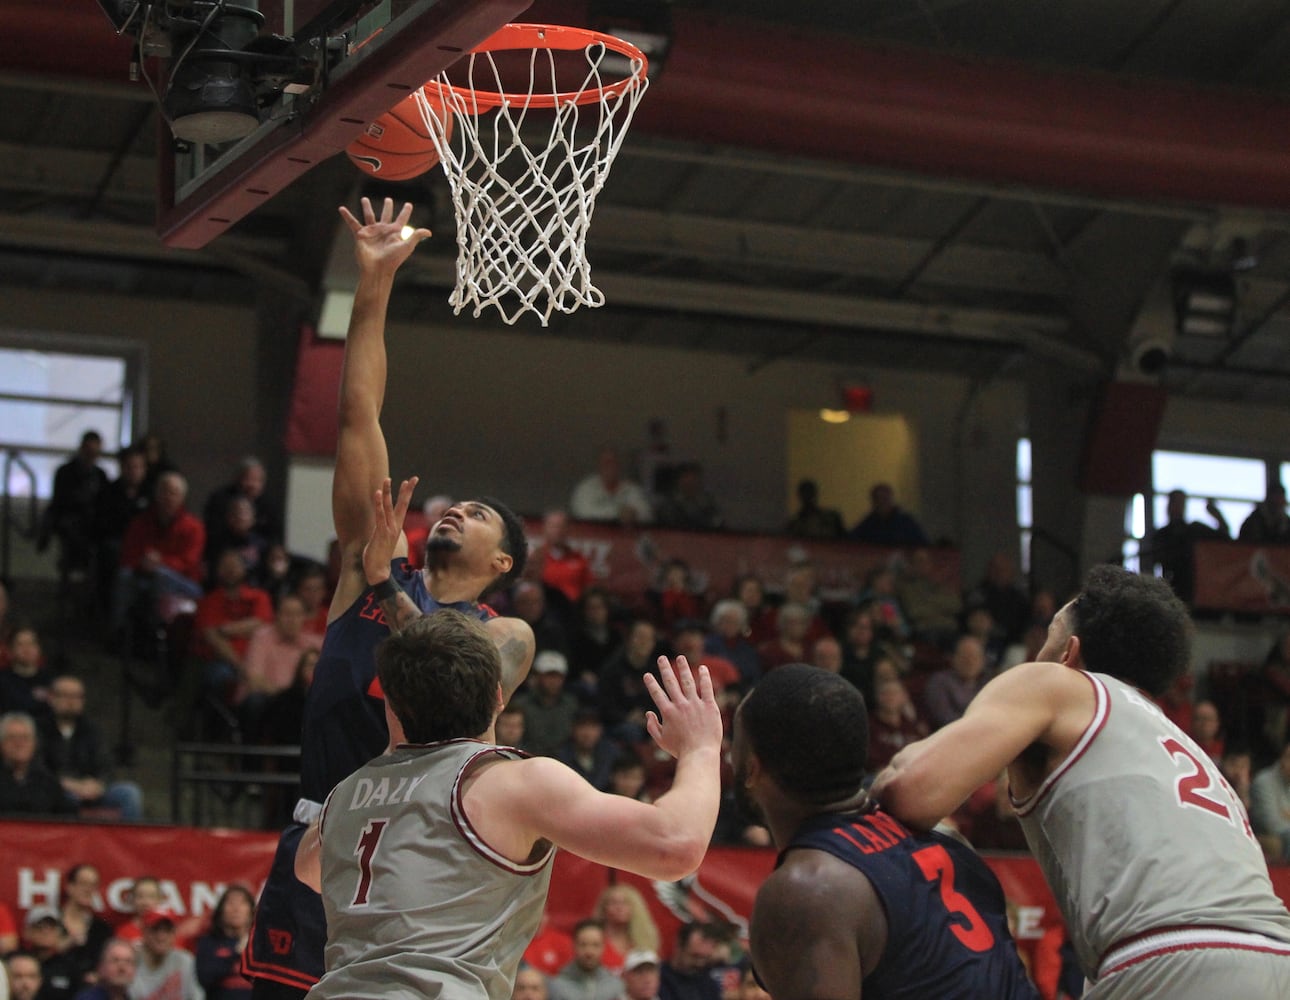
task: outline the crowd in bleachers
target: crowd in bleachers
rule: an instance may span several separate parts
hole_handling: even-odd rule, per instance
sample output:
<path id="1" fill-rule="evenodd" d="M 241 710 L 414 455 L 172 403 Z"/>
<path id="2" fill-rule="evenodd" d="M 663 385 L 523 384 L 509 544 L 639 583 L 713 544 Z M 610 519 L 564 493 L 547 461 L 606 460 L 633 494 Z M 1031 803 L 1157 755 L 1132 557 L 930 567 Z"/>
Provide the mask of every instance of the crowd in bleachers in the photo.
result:
<path id="1" fill-rule="evenodd" d="M 1059 598 L 1026 586 L 1009 555 L 997 553 L 980 579 L 955 587 L 933 570 L 924 530 L 884 483 L 873 489 L 871 510 L 850 530 L 809 481 L 798 487 L 799 507 L 781 528 L 796 539 L 865 541 L 890 552 L 852 592 L 824 591 L 810 561 L 791 562 L 775 579 L 741 574 L 726 592 L 713 592 L 707 567 L 651 554 L 654 575 L 646 589 L 631 595 L 596 575 L 576 536 L 581 522 L 713 531 L 724 521 L 695 464 L 654 467 L 649 490 L 623 477 L 616 456 L 606 450 L 595 473 L 574 486 L 569 509 L 547 512 L 523 579 L 489 602 L 531 624 L 538 648 L 530 675 L 497 721 L 498 742 L 561 759 L 602 790 L 649 800 L 668 789 L 673 761 L 653 747 L 643 720 L 651 705 L 642 680 L 662 654 L 709 666 L 728 731 L 740 698 L 759 678 L 787 663 L 806 662 L 840 674 L 862 691 L 870 708 L 869 768 L 875 774 L 904 746 L 958 717 L 990 677 L 1038 654 Z M 105 648 L 143 665 L 130 676 L 148 699 L 174 699 L 178 724 L 213 739 L 295 744 L 325 627 L 335 567 L 288 552 L 262 464 L 250 458 L 194 512 L 185 478 L 154 435 L 121 453 L 119 477 L 110 481 L 97 467 L 101 442 L 91 433 L 58 474 L 39 542 L 56 546 L 61 595 L 82 594 L 84 614 Z M 208 927 L 165 910 L 153 878 L 135 882 L 133 917 L 111 928 L 87 906 L 98 873 L 79 864 L 65 873 L 61 908 L 34 907 L 21 923 L 0 906 L 0 952 L 8 953 L 9 989 L 14 1000 L 66 1000 L 77 995 L 151 1000 L 163 980 L 182 983 L 182 997 L 244 998 L 248 986 L 235 969 L 254 900 L 242 887 L 229 888 Z M 0 814 L 136 819 L 144 815 L 140 789 L 116 779 L 99 717 L 75 671 L 55 671 L 46 661 L 31 608 L 14 607 L 0 587 Z M 701 1000 L 751 998 L 759 992 L 740 964 L 739 941 L 727 926 L 688 925 L 669 951 L 632 888 L 613 885 L 572 935 L 546 926 L 530 947 L 515 996 Z M 1290 631 L 1270 640 L 1265 664 L 1200 666 L 1158 703 L 1214 759 L 1245 805 L 1269 860 L 1290 862 L 1290 641 Z M 980 848 L 1025 849 L 1002 775 L 967 801 L 951 821 Z M 728 760 L 718 842 L 766 846 L 769 834 L 734 809 Z M 428 529 L 452 500 L 437 495 L 408 523 L 409 561 L 420 564 Z"/>

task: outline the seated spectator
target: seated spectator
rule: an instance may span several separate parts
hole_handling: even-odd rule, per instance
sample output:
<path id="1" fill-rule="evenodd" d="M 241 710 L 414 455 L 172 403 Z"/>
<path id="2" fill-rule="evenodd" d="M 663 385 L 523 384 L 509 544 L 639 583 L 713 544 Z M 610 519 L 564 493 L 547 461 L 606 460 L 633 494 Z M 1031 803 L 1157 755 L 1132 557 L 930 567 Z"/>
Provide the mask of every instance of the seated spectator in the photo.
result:
<path id="1" fill-rule="evenodd" d="M 897 578 L 894 570 L 889 565 L 879 565 L 867 573 L 865 586 L 858 596 L 858 607 L 868 611 L 875 629 L 876 636 L 880 641 L 902 643 L 908 639 L 910 634 L 909 624 L 897 594 Z"/>
<path id="2" fill-rule="evenodd" d="M 102 881 L 97 867 L 87 863 L 78 863 L 68 869 L 61 880 L 61 922 L 66 935 L 66 945 L 64 952 L 76 967 L 79 987 L 91 984 L 98 966 L 104 946 L 113 936 L 112 927 L 95 912 L 95 901 Z"/>
<path id="3" fill-rule="evenodd" d="M 528 623 L 533 631 L 536 651 L 553 650 L 567 658 L 569 649 L 569 638 L 559 618 L 548 610 L 543 586 L 531 580 L 521 580 L 513 587 L 511 596 L 512 610 L 515 616 Z"/>
<path id="4" fill-rule="evenodd" d="M 841 643 L 832 635 L 825 635 L 816 640 L 811 647 L 809 663 L 815 666 L 833 673 L 841 673 L 843 662 L 843 653 Z"/>
<path id="5" fill-rule="evenodd" d="M 527 976 L 530 992 L 525 992 L 529 1000 L 539 1000 L 532 991 L 541 985 L 542 998 L 546 998 L 548 977 L 555 975 L 566 965 L 573 960 L 573 944 L 572 937 L 552 923 L 548 914 L 544 912 L 537 933 L 523 953 L 521 972 L 516 979 L 516 992 L 519 988 L 525 965 L 538 974 L 538 980 Z"/>
<path id="6" fill-rule="evenodd" d="M 944 649 L 952 642 L 959 629 L 959 616 L 962 611 L 962 602 L 957 592 L 943 585 L 933 578 L 933 566 L 931 554 L 925 547 L 912 551 L 897 581 L 896 594 L 914 637 Z"/>
<path id="7" fill-rule="evenodd" d="M 53 672 L 45 664 L 39 639 L 34 627 L 22 626 L 14 630 L 8 649 L 9 666 L 7 670 L 0 671 L 0 713 L 11 711 L 23 712 L 34 717 L 46 716 L 49 711 L 49 693 L 53 680 Z"/>
<path id="8" fill-rule="evenodd" d="M 733 597 L 716 602 L 710 617 L 711 629 L 705 638 L 704 653 L 722 658 L 734 664 L 739 674 L 739 688 L 744 691 L 748 691 L 761 675 L 761 662 L 756 647 L 749 639 L 747 606 Z"/>
<path id="9" fill-rule="evenodd" d="M 177 918 L 171 911 L 157 908 L 144 917 L 144 932 L 135 979 L 130 988 L 130 1000 L 203 1000 L 203 994 L 196 978 L 195 963 L 192 955 L 176 945 Z"/>
<path id="10" fill-rule="evenodd" d="M 236 496 L 229 499 L 224 510 L 224 522 L 222 528 L 213 536 L 208 531 L 203 557 L 211 573 L 208 584 L 214 585 L 214 565 L 219 553 L 229 550 L 235 551 L 241 556 L 249 578 L 258 585 L 263 585 L 266 578 L 266 563 L 271 541 L 255 530 L 255 508 L 250 499 L 244 496 Z"/>
<path id="11" fill-rule="evenodd" d="M 786 524 L 784 530 L 786 534 L 796 537 L 821 540 L 839 539 L 845 535 L 845 527 L 841 515 L 838 510 L 821 507 L 818 502 L 819 492 L 817 483 L 809 479 L 802 479 L 797 486 L 799 508 Z"/>
<path id="12" fill-rule="evenodd" d="M 1283 747 L 1277 761 L 1257 773 L 1251 782 L 1251 803 L 1250 818 L 1253 829 L 1270 861 L 1282 863 L 1290 862 L 1290 742 Z"/>
<path id="13" fill-rule="evenodd" d="M 763 644 L 758 648 L 763 674 L 789 663 L 805 663 L 808 656 L 807 638 L 813 616 L 808 606 L 795 603 L 786 603 L 780 607 L 778 615 L 778 634 L 776 638 Z"/>
<path id="14" fill-rule="evenodd" d="M 882 770 L 903 747 L 928 735 L 928 727 L 917 711 L 904 684 L 899 679 L 889 678 L 877 683 L 873 709 L 869 715 L 868 771 L 873 775 Z"/>
<path id="15" fill-rule="evenodd" d="M 574 618 L 574 610 L 579 604 L 583 594 L 592 581 L 591 568 L 586 556 L 569 544 L 569 521 L 566 511 L 556 509 L 547 512 L 543 520 L 543 538 L 531 554 L 526 567 L 526 577 L 538 581 L 545 588 L 549 602 L 564 625 L 571 625 Z"/>
<path id="16" fill-rule="evenodd" d="M 547 977 L 541 969 L 531 965 L 526 957 L 518 970 L 515 978 L 511 1000 L 548 1000 Z M 534 944 L 538 941 L 536 937 L 524 954 L 527 956 L 530 950 L 534 950 Z M 570 944 L 570 959 L 572 955 L 572 945 Z M 538 954 L 545 953 L 539 950 Z"/>
<path id="17" fill-rule="evenodd" d="M 557 750 L 553 756 L 581 775 L 598 790 L 605 791 L 609 787 L 612 765 L 622 751 L 618 744 L 606 738 L 603 724 L 595 708 L 586 707 L 578 710 L 573 720 L 571 735 Z"/>
<path id="18" fill-rule="evenodd" d="M 627 753 L 620 756 L 611 768 L 610 793 L 621 795 L 647 803 L 652 802 L 647 786 L 648 773 L 644 762 L 634 753 Z"/>
<path id="19" fill-rule="evenodd" d="M 269 593 L 248 583 L 245 563 L 238 552 L 231 549 L 220 553 L 215 565 L 216 584 L 198 603 L 193 627 L 193 653 L 200 662 L 205 686 L 222 699 L 240 671 L 245 670 L 245 658 L 252 634 L 260 627 L 273 621 L 274 613 Z"/>
<path id="20" fill-rule="evenodd" d="M 235 479 L 211 493 L 203 510 L 203 521 L 210 544 L 209 557 L 227 548 L 240 548 L 239 536 L 252 535 L 263 540 L 264 544 L 281 541 L 283 537 L 283 521 L 278 508 L 266 494 L 267 474 L 263 463 L 252 455 L 241 460 Z M 243 525 L 239 516 L 238 527 L 234 529 L 228 517 L 229 508 L 238 500 L 250 503 L 249 522 Z"/>
<path id="21" fill-rule="evenodd" d="M 677 558 L 671 558 L 663 565 L 658 584 L 648 592 L 647 596 L 654 609 L 655 624 L 663 631 L 671 631 L 678 621 L 700 618 L 706 613 L 704 597 L 686 562 Z"/>
<path id="22" fill-rule="evenodd" d="M 822 603 L 818 595 L 818 577 L 814 565 L 804 562 L 791 565 L 784 575 L 784 603 L 795 603 L 810 609 L 811 617 L 805 638 L 808 647 L 814 644 L 816 640 L 831 633 L 822 613 Z"/>
<path id="23" fill-rule="evenodd" d="M 1198 541 L 1230 538 L 1230 528 L 1221 510 L 1213 499 L 1208 501 L 1206 509 L 1215 523 L 1212 527 L 1197 521 L 1188 522 L 1186 515 L 1188 497 L 1185 491 L 1176 488 L 1167 495 L 1167 523 L 1151 533 L 1141 555 L 1150 561 L 1151 565 L 1159 568 L 1163 577 L 1183 601 L 1190 604 L 1195 596 L 1194 544 Z"/>
<path id="24" fill-rule="evenodd" d="M 141 876 L 134 879 L 128 895 L 128 901 L 131 907 L 131 916 L 116 928 L 116 936 L 133 944 L 141 943 L 144 927 L 144 918 L 153 910 L 161 906 L 162 900 L 162 892 L 159 880 L 152 876 Z"/>
<path id="25" fill-rule="evenodd" d="M 252 982 L 241 974 L 241 959 L 253 920 L 255 900 L 249 890 L 239 885 L 232 885 L 226 889 L 215 906 L 208 931 L 197 939 L 195 950 L 195 974 L 207 1000 L 250 1000 Z"/>
<path id="26" fill-rule="evenodd" d="M 737 578 L 732 589 L 733 596 L 745 605 L 747 620 L 747 637 L 750 643 L 756 646 L 775 637 L 777 630 L 777 609 L 767 598 L 764 585 L 759 577 L 754 574 L 746 574 Z"/>
<path id="27" fill-rule="evenodd" d="M 576 697 L 564 689 L 567 672 L 567 660 L 559 651 L 549 649 L 540 651 L 535 655 L 531 671 L 531 682 L 527 689 L 515 695 L 510 703 L 521 710 L 524 717 L 524 742 L 522 748 L 529 753 L 542 756 L 555 756 L 559 750 L 572 736 L 574 720 L 579 710 Z"/>
<path id="28" fill-rule="evenodd" d="M 511 702 L 499 713 L 495 722 L 495 741 L 498 746 L 518 748 L 523 745 L 524 737 L 524 716 L 520 707 Z"/>
<path id="29" fill-rule="evenodd" d="M 707 626 L 700 620 L 685 620 L 678 623 L 673 634 L 673 649 L 675 656 L 685 656 L 692 671 L 696 671 L 700 665 L 707 665 L 717 703 L 722 708 L 723 718 L 729 723 L 740 696 L 742 677 L 736 665 L 723 657 L 706 652 Z"/>
<path id="30" fill-rule="evenodd" d="M 1165 691 L 1154 699 L 1158 706 L 1169 720 L 1186 733 L 1192 731 L 1193 711 L 1192 693 L 1194 686 L 1194 679 L 1190 673 L 1183 673 L 1177 677 Z"/>
<path id="31" fill-rule="evenodd" d="M 128 942 L 114 937 L 105 944 L 95 973 L 94 984 L 78 994 L 76 1000 L 128 1000 L 130 987 L 133 983 L 137 968 L 137 957 L 134 947 Z"/>
<path id="32" fill-rule="evenodd" d="M 88 575 L 95 546 L 96 515 L 99 498 L 109 485 L 107 475 L 98 464 L 102 451 L 102 437 L 97 431 L 89 430 L 83 434 L 77 450 L 70 459 L 56 469 L 53 480 L 51 498 L 41 518 L 36 543 L 37 552 L 44 552 L 53 538 L 59 542 L 58 569 L 60 582 L 65 585 L 72 574 Z"/>
<path id="33" fill-rule="evenodd" d="M 1211 701 L 1200 701 L 1193 707 L 1191 729 L 1189 734 L 1201 749 L 1205 751 L 1216 764 L 1221 762 L 1224 752 L 1224 742 L 1220 717 L 1217 707 Z"/>
<path id="34" fill-rule="evenodd" d="M 1228 745 L 1220 763 L 1220 770 L 1245 809 L 1247 816 L 1251 813 L 1252 758 L 1247 748 Z"/>
<path id="35" fill-rule="evenodd" d="M 1273 481 L 1268 483 L 1265 499 L 1257 504 L 1251 513 L 1241 525 L 1238 536 L 1240 541 L 1255 544 L 1279 544 L 1290 542 L 1290 518 L 1286 511 L 1286 492 L 1281 483 Z"/>
<path id="36" fill-rule="evenodd" d="M 148 431 L 132 445 L 144 453 L 146 459 L 147 467 L 144 483 L 144 491 L 150 499 L 155 496 L 156 488 L 161 476 L 170 472 L 179 472 L 178 468 L 170 458 L 165 441 L 158 433 Z"/>
<path id="37" fill-rule="evenodd" d="M 718 942 L 717 935 L 707 925 L 693 922 L 683 925 L 679 930 L 672 956 L 661 968 L 660 1000 L 720 1000 L 720 987 L 709 972 L 714 963 Z"/>
<path id="38" fill-rule="evenodd" d="M 1260 736 L 1272 754 L 1285 744 L 1290 735 L 1290 632 L 1288 628 L 1276 640 L 1265 659 L 1259 678 L 1259 688 L 1254 702 L 1261 708 L 1262 720 Z"/>
<path id="39" fill-rule="evenodd" d="M 884 653 L 884 646 L 878 642 L 871 612 L 862 608 L 856 608 L 848 614 L 845 626 L 842 667 L 839 673 L 861 692 L 868 704 L 874 704 L 874 665 Z"/>
<path id="40" fill-rule="evenodd" d="M 9 991 L 9 1000 L 37 1000 L 42 986 L 42 970 L 40 961 L 34 954 L 24 951 L 17 951 L 16 946 L 5 953 L 4 965 L 7 975 Z"/>
<path id="41" fill-rule="evenodd" d="M 308 633 L 324 637 L 328 621 L 330 596 L 325 571 L 322 566 L 316 563 L 307 563 L 295 576 L 295 581 L 292 591 L 302 602 L 305 612 L 305 621 L 304 630 Z"/>
<path id="42" fill-rule="evenodd" d="M 633 952 L 657 952 L 660 942 L 659 931 L 640 892 L 632 886 L 624 883 L 607 885 L 598 898 L 592 915 L 602 923 L 605 942 L 603 964 L 615 973 L 622 970 L 626 957 Z"/>
<path id="43" fill-rule="evenodd" d="M 986 671 L 992 675 L 999 670 L 1003 662 L 1006 649 L 1002 630 L 997 628 L 990 611 L 985 605 L 971 605 L 966 609 L 964 617 L 964 632 L 977 638 L 981 643 L 986 655 Z"/>
<path id="44" fill-rule="evenodd" d="M 128 527 L 133 518 L 147 509 L 152 498 L 145 488 L 147 469 L 146 455 L 137 447 L 130 447 L 122 450 L 119 456 L 120 475 L 99 494 L 95 514 L 95 537 L 97 573 L 97 585 L 104 612 L 110 612 L 110 599 L 119 565 L 122 543 Z"/>
<path id="45" fill-rule="evenodd" d="M 574 958 L 548 984 L 550 1000 L 618 1000 L 622 985 L 619 977 L 605 968 L 602 962 L 604 947 L 603 930 L 598 920 L 588 918 L 578 922 L 573 929 Z"/>
<path id="46" fill-rule="evenodd" d="M 175 615 L 174 602 L 196 602 L 203 594 L 201 583 L 203 576 L 202 556 L 205 545 L 205 530 L 200 520 L 185 509 L 188 483 L 179 473 L 167 472 L 159 477 L 153 503 L 130 523 L 123 541 L 114 612 L 114 625 L 123 626 L 131 613 L 137 611 L 147 625 L 167 621 Z"/>
<path id="47" fill-rule="evenodd" d="M 115 810 L 122 820 L 132 822 L 142 820 L 142 791 L 134 782 L 112 780 L 113 763 L 97 723 L 86 711 L 86 695 L 84 683 L 75 676 L 65 675 L 55 679 L 51 685 L 49 704 L 52 711 L 38 720 L 38 736 L 41 758 L 47 770 L 56 776 L 75 811 L 86 808 Z M 65 916 L 65 922 L 71 932 L 73 921 Z"/>
<path id="48" fill-rule="evenodd" d="M 933 729 L 938 729 L 961 717 L 970 702 L 985 685 L 988 679 L 985 670 L 985 653 L 980 641 L 974 637 L 963 635 L 955 644 L 950 667 L 936 672 L 928 679 L 924 697 L 928 719 Z"/>
<path id="49" fill-rule="evenodd" d="M 654 625 L 645 619 L 631 622 L 620 648 L 606 663 L 601 673 L 598 689 L 598 706 L 610 737 L 625 745 L 634 745 L 646 739 L 645 713 L 654 709 L 653 701 L 645 687 L 643 677 L 645 673 L 657 673 L 658 642 Z"/>
<path id="50" fill-rule="evenodd" d="M 259 722 L 270 699 L 288 689 L 295 681 L 301 656 L 308 650 L 319 651 L 322 643 L 321 636 L 305 632 L 305 608 L 298 597 L 287 595 L 280 602 L 273 622 L 259 626 L 251 635 L 242 668 L 238 673 L 231 700 L 244 731 L 250 733 L 258 731 Z"/>
<path id="51" fill-rule="evenodd" d="M 633 950 L 625 957 L 621 972 L 622 980 L 621 1000 L 657 1000 L 660 983 L 660 965 L 658 955 L 652 950 Z"/>
<path id="52" fill-rule="evenodd" d="M 599 454 L 596 472 L 579 481 L 572 493 L 569 510 L 573 517 L 580 520 L 607 522 L 617 522 L 629 527 L 638 524 L 650 524 L 653 519 L 653 509 L 645 492 L 639 484 L 622 478 L 620 464 L 616 451 L 606 446 Z"/>
<path id="53" fill-rule="evenodd" d="M 79 970 L 71 957 L 66 952 L 68 941 L 59 911 L 55 907 L 39 905 L 29 909 L 24 922 L 24 947 L 39 962 L 41 983 L 38 996 L 40 1000 L 71 1000 L 81 988 Z"/>
<path id="54" fill-rule="evenodd" d="M 925 546 L 929 543 L 923 529 L 914 518 L 895 503 L 893 488 L 889 484 L 879 483 L 873 487 L 870 494 L 871 502 L 871 511 L 852 528 L 849 536 L 853 541 L 882 546 Z"/>
<path id="55" fill-rule="evenodd" d="M 258 734 L 251 734 L 252 740 L 272 745 L 290 746 L 299 744 L 301 740 L 305 703 L 321 651 L 307 648 L 299 657 L 292 685 L 284 691 L 271 697 L 265 706 Z"/>
<path id="56" fill-rule="evenodd" d="M 569 638 L 571 675 L 575 678 L 575 688 L 584 699 L 595 701 L 600 670 L 621 643 L 621 635 L 612 620 L 609 593 L 600 587 L 592 587 L 584 591 L 577 605 L 573 629 Z"/>
<path id="57" fill-rule="evenodd" d="M 690 530 L 710 531 L 722 528 L 724 523 L 719 507 L 714 498 L 705 488 L 702 468 L 697 462 L 684 462 L 676 465 L 674 480 L 670 489 L 658 503 L 655 520 L 660 526 Z"/>
<path id="58" fill-rule="evenodd" d="M 1009 554 L 1001 551 L 993 554 L 988 563 L 984 577 L 966 594 L 964 603 L 969 606 L 983 605 L 988 609 L 997 627 L 1003 632 L 1005 646 L 1020 642 L 1032 618 L 1031 600 L 1017 578 L 1016 564 Z M 1047 616 L 1051 621 L 1053 610 Z M 1046 629 L 1049 622 L 1042 623 Z"/>
<path id="59" fill-rule="evenodd" d="M 14 910 L 6 903 L 0 900 L 0 958 L 9 955 L 17 949 L 19 944 L 18 926 Z"/>
<path id="60" fill-rule="evenodd" d="M 75 808 L 65 794 L 57 778 L 45 768 L 37 757 L 37 732 L 35 722 L 28 713 L 8 712 L 0 716 L 0 816 L 74 814 Z"/>

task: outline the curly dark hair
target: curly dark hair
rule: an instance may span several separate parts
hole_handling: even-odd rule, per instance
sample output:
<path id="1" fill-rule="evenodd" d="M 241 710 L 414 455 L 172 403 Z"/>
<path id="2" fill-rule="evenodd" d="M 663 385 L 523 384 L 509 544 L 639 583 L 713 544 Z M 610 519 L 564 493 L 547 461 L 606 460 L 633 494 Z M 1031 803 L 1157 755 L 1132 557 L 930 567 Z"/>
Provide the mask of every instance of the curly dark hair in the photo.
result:
<path id="1" fill-rule="evenodd" d="M 507 505 L 492 497 L 479 497 L 476 502 L 486 505 L 495 511 L 503 522 L 503 532 L 500 546 L 503 551 L 512 557 L 512 566 L 507 572 L 498 576 L 487 585 L 481 597 L 505 588 L 521 577 L 528 559 L 528 544 L 523 522 Z"/>
<path id="2" fill-rule="evenodd" d="M 485 732 L 493 721 L 501 677 L 500 659 L 497 648 L 481 621 L 451 609 L 441 609 L 416 620 L 400 632 L 391 634 L 376 647 L 377 671 L 383 693 L 400 723 L 409 742 L 421 744 L 459 738 L 474 738 Z"/>
<path id="3" fill-rule="evenodd" d="M 1112 565 L 1099 565 L 1089 572 L 1082 590 L 1068 608 L 1072 634 L 1080 639 L 1081 658 L 1089 670 L 1109 674 L 1152 695 L 1160 695 L 1187 669 L 1190 661 L 1192 625 L 1188 610 L 1164 580 L 1151 576 L 1141 576 Z"/>
<path id="4" fill-rule="evenodd" d="M 851 682 L 826 670 L 800 663 L 780 666 L 763 677 L 741 703 L 738 712 L 743 731 L 762 765 L 783 791 L 805 803 L 824 806 L 856 794 L 862 786 L 867 762 L 868 742 L 868 720 L 863 696 Z"/>

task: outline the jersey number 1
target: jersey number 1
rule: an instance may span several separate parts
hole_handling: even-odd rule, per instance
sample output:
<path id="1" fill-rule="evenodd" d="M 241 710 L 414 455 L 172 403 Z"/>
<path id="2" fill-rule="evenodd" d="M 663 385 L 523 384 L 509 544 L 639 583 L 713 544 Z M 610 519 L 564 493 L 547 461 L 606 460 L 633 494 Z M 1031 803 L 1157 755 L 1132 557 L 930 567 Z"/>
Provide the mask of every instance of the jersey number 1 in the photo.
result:
<path id="1" fill-rule="evenodd" d="M 984 952 L 990 950 L 995 942 L 994 935 L 972 903 L 953 887 L 955 872 L 952 859 L 944 847 L 938 844 L 917 850 L 912 856 L 927 881 L 939 881 L 941 899 L 947 910 L 952 914 L 963 918 L 966 923 L 952 922 L 950 928 L 954 936 L 972 952 Z"/>
<path id="2" fill-rule="evenodd" d="M 367 906 L 372 879 L 372 861 L 377 849 L 382 835 L 388 823 L 388 819 L 370 820 L 365 827 L 353 852 L 358 857 L 359 871 L 359 878 L 355 894 L 350 906 Z"/>

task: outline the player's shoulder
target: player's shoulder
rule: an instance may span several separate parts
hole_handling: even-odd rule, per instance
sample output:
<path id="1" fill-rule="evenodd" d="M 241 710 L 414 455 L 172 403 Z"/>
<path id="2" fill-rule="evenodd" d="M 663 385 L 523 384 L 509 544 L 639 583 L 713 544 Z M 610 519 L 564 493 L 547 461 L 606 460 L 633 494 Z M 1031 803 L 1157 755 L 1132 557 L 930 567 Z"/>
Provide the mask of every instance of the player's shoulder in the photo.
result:
<path id="1" fill-rule="evenodd" d="M 809 846 L 795 846 L 786 852 L 782 861 L 763 883 L 756 896 L 756 907 L 763 915 L 778 912 L 788 913 L 805 908 L 814 912 L 817 907 L 830 907 L 840 902 L 854 900 L 857 890 L 866 888 L 872 893 L 870 879 L 856 867 L 836 857 L 827 851 Z"/>

